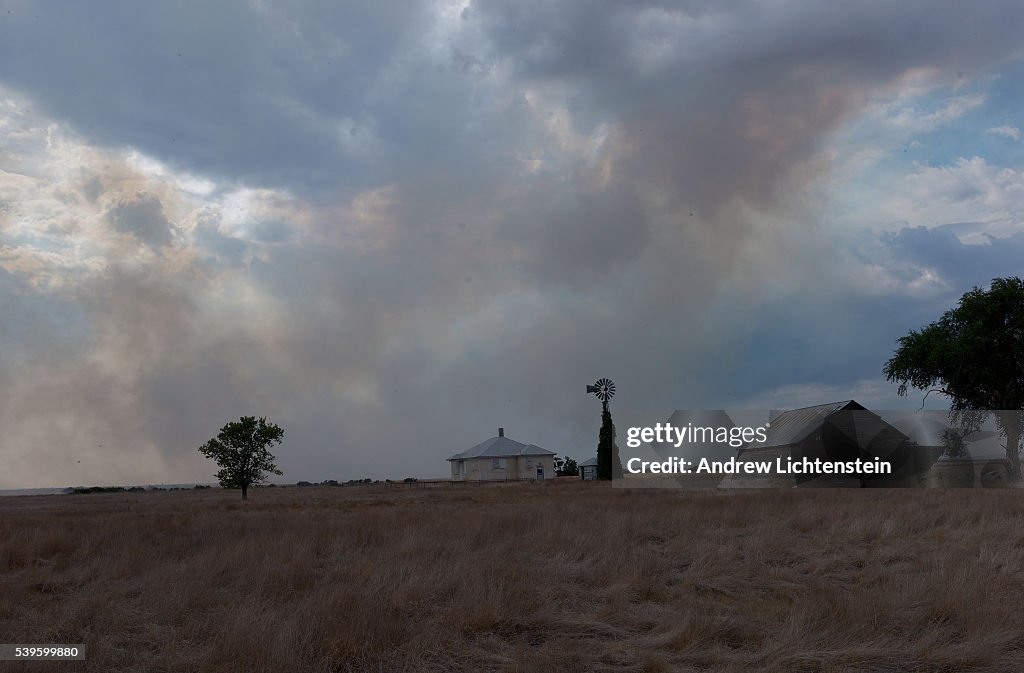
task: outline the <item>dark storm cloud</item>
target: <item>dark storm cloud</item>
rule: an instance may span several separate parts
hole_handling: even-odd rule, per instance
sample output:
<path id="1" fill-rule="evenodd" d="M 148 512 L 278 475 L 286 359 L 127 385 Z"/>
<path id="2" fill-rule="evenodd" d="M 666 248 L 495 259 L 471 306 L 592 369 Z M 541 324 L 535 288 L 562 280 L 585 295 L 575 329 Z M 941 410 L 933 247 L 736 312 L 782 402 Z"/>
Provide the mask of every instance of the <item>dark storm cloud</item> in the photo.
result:
<path id="1" fill-rule="evenodd" d="M 373 162 L 356 163 L 342 152 L 337 138 L 342 120 L 360 121 L 367 112 L 368 99 L 388 75 L 387 69 L 424 24 L 424 7 L 406 3 L 266 3 L 224 2 L 191 4 L 159 3 L 143 6 L 130 1 L 96 6 L 11 2 L 0 18 L 0 81 L 33 97 L 49 113 L 108 146 L 131 145 L 182 167 L 263 184 L 334 186 L 362 178 Z"/>
<path id="2" fill-rule="evenodd" d="M 813 220 L 797 201 L 822 166 L 818 158 L 831 133 L 912 68 L 929 69 L 944 83 L 989 72 L 1018 54 L 1021 4 L 903 3 L 644 3 L 483 1 L 442 21 L 436 7 L 403 3 L 303 4 L 269 2 L 94 6 L 17 2 L 0 19 L 0 83 L 102 150 L 129 148 L 215 183 L 198 212 L 180 219 L 181 202 L 95 176 L 82 180 L 80 201 L 106 208 L 106 224 L 165 252 L 161 259 L 112 264 L 54 293 L 86 316 L 78 346 L 53 362 L 18 333 L 0 332 L 40 357 L 33 366 L 3 370 L 17 381 L 2 417 L 23 447 L 40 441 L 44 410 L 61 408 L 60 436 L 72 443 L 76 419 L 84 419 L 91 457 L 99 445 L 147 475 L 181 465 L 179 474 L 196 475 L 195 446 L 233 416 L 264 413 L 286 426 L 288 450 L 281 452 L 287 479 L 443 474 L 443 458 L 507 426 L 512 437 L 584 459 L 593 450 L 597 408 L 581 386 L 607 374 L 618 381 L 624 405 L 660 407 L 722 405 L 773 386 L 873 376 L 912 300 L 870 303 L 842 277 L 843 258 L 825 241 L 807 243 Z M 905 231 L 892 240 L 886 265 L 936 263 L 968 252 L 934 236 Z M 727 301 L 770 293 L 764 278 L 813 285 L 808 296 Z M 273 191 L 272 206 L 231 206 L 225 194 L 253 186 Z M 748 241 L 774 243 L 777 260 L 743 253 Z M 21 473 L 62 476 L 26 457 Z M 140 444 L 156 453 L 135 457 Z"/>
<path id="3" fill-rule="evenodd" d="M 777 197 L 785 177 L 821 145 L 822 136 L 863 104 L 866 94 L 912 67 L 946 69 L 950 77 L 967 76 L 1020 53 L 1013 17 L 1024 20 L 1024 7 L 1012 1 L 979 7 L 950 3 L 805 3 L 645 3 L 625 5 L 613 2 L 567 3 L 481 1 L 467 11 L 484 22 L 498 55 L 525 79 L 563 82 L 574 93 L 575 110 L 581 120 L 614 118 L 621 123 L 619 164 L 623 173 L 710 215 L 733 196 L 762 204 Z"/>
<path id="4" fill-rule="evenodd" d="M 963 291 L 976 286 L 987 287 L 992 279 L 998 277 L 1024 274 L 1021 263 L 1024 258 L 1024 232 L 1003 236 L 985 235 L 986 243 L 968 244 L 961 241 L 955 233 L 963 224 L 955 223 L 931 229 L 922 226 L 905 228 L 886 238 L 894 259 L 910 267 L 903 270 L 912 279 L 915 272 L 919 275 L 921 269 L 932 270 L 949 284 L 954 291 Z M 894 269 L 900 268 L 894 264 Z"/>
<path id="5" fill-rule="evenodd" d="M 1022 15 L 1020 6 L 1007 0 L 979 6 L 921 0 L 903 3 L 867 2 L 831 4 L 795 1 L 771 3 L 744 1 L 711 4 L 702 2 L 644 2 L 627 4 L 605 1 L 550 4 L 539 0 L 516 2 L 509 0 L 480 0 L 467 9 L 466 17 L 483 21 L 497 53 L 511 59 L 517 71 L 530 78 L 572 79 L 593 84 L 595 89 L 611 93 L 638 92 L 649 94 L 641 99 L 608 95 L 607 100 L 618 108 L 644 104 L 669 81 L 680 84 L 708 73 L 734 76 L 715 87 L 669 92 L 692 100 L 732 96 L 753 82 L 812 65 L 836 66 L 874 78 L 880 73 L 895 74 L 908 67 L 974 67 L 1007 57 L 1007 47 L 1015 51 L 1015 28 L 1006 21 Z"/>
<path id="6" fill-rule="evenodd" d="M 580 291 L 606 283 L 635 261 L 650 242 L 647 206 L 631 189 L 618 186 L 603 191 L 561 194 L 539 189 L 534 202 L 520 204 L 519 208 L 503 213 L 504 221 L 498 233 L 500 243 L 526 252 L 518 267 L 520 281 L 566 284 Z"/>
<path id="7" fill-rule="evenodd" d="M 143 242 L 155 248 L 162 247 L 170 244 L 172 240 L 171 224 L 166 217 L 161 202 L 156 196 L 143 193 L 138 195 L 133 199 L 120 202 L 108 211 L 108 219 L 115 230 L 124 233 L 130 233 Z"/>
<path id="8" fill-rule="evenodd" d="M 475 101 L 466 61 L 506 65 L 516 85 L 540 80 L 567 87 L 574 122 L 585 130 L 602 121 L 621 122 L 624 170 L 709 209 L 732 195 L 763 199 L 775 187 L 777 175 L 814 150 L 819 134 L 835 124 L 864 91 L 912 67 L 940 67 L 970 73 L 1018 50 L 1016 27 L 1024 12 L 1018 2 L 969 7 L 954 3 L 856 4 L 780 3 L 768 8 L 758 3 L 716 4 L 485 2 L 471 4 L 459 23 L 482 27 L 483 37 L 467 44 L 430 53 L 417 38 L 434 23 L 427 6 L 404 3 L 341 4 L 205 3 L 184 11 L 172 4 L 91 7 L 19 2 L 0 21 L 0 80 L 41 102 L 46 110 L 107 145 L 130 144 L 177 165 L 264 185 L 331 191 L 381 181 L 418 169 L 458 171 L 456 180 L 470 179 L 486 161 L 487 139 L 497 133 L 500 160 L 520 137 L 503 137 L 496 118 Z M 350 146 L 366 143 L 363 154 Z M 488 125 L 475 133 L 474 121 Z"/>

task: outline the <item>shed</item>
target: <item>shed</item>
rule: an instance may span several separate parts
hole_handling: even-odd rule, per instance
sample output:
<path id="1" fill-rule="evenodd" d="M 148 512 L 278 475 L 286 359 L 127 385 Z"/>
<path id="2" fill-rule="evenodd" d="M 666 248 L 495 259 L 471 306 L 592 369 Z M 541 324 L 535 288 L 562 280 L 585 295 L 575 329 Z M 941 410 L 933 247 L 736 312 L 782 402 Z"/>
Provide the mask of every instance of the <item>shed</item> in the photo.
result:
<path id="1" fill-rule="evenodd" d="M 598 461 L 596 456 L 578 464 L 580 479 L 583 480 L 597 480 L 597 469 Z"/>

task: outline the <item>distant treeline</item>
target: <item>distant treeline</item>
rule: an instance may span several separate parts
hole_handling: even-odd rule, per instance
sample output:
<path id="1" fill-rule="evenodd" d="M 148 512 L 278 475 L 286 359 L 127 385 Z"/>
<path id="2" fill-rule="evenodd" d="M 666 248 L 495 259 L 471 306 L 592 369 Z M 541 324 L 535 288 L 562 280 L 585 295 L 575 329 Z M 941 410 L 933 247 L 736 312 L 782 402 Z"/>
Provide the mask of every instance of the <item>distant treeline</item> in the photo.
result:
<path id="1" fill-rule="evenodd" d="M 130 487 L 114 486 L 70 487 L 63 490 L 65 494 L 119 493 L 151 491 L 181 491 L 210 489 L 211 485 L 197 485 L 190 487 L 186 486 L 162 487 L 155 486 L 149 487 L 134 486 Z M 389 479 L 384 481 L 367 478 L 363 479 L 353 479 L 343 482 L 331 479 L 320 482 L 299 481 L 294 485 L 300 487 L 323 486 L 331 486 L 340 487 L 389 483 L 397 482 Z M 416 483 L 418 479 L 410 477 L 396 483 Z M 257 486 L 259 488 L 275 488 L 279 485 L 271 483 Z"/>
<path id="2" fill-rule="evenodd" d="M 378 484 L 382 481 L 366 478 L 362 479 L 354 479 L 343 482 L 331 479 L 316 483 L 308 481 L 298 481 L 295 485 L 300 487 L 319 486 L 351 486 L 373 484 Z M 416 481 L 414 478 L 407 478 L 405 482 Z"/>
<path id="3" fill-rule="evenodd" d="M 118 486 L 88 487 L 71 487 L 64 489 L 64 493 L 69 494 L 115 493 L 154 491 L 173 491 L 196 490 L 202 490 L 211 488 L 209 485 L 196 485 L 192 487 L 152 487 L 148 488 L 139 486 L 125 487 Z"/>

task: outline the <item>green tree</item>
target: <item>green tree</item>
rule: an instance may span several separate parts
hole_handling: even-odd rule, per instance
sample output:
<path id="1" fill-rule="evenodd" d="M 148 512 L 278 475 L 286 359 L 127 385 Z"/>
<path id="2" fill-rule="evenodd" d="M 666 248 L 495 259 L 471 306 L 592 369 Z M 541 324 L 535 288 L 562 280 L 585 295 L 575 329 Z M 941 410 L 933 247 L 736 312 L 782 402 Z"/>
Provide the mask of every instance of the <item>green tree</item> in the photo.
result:
<path id="1" fill-rule="evenodd" d="M 250 416 L 243 416 L 236 422 L 230 422 L 223 426 L 216 438 L 211 439 L 200 447 L 199 451 L 207 457 L 215 461 L 220 468 L 216 476 L 223 488 L 241 488 L 243 501 L 247 499 L 247 491 L 250 486 L 262 483 L 269 474 L 283 475 L 274 463 L 276 459 L 269 451 L 269 446 L 281 443 L 284 432 L 281 428 L 271 423 L 267 423 L 265 417 L 257 418 Z"/>
<path id="2" fill-rule="evenodd" d="M 597 449 L 597 480 L 610 480 L 614 477 L 622 477 L 622 468 L 618 453 L 618 449 L 615 442 L 615 428 L 607 401 L 602 403 L 602 422 L 599 434 L 599 441 Z"/>
<path id="3" fill-rule="evenodd" d="M 554 459 L 554 468 L 556 476 L 579 476 L 578 463 L 570 457 L 560 458 L 556 456 Z"/>
<path id="4" fill-rule="evenodd" d="M 994 279 L 988 289 L 975 288 L 963 295 L 956 307 L 944 313 L 940 319 L 919 330 L 912 330 L 898 341 L 899 347 L 883 369 L 887 380 L 899 383 L 899 395 L 905 396 L 909 388 L 942 393 L 951 399 L 951 418 L 965 433 L 977 428 L 991 410 L 1002 410 L 996 416 L 997 425 L 1006 442 L 1006 457 L 1010 464 L 1010 479 L 1020 480 L 1021 470 L 1019 454 L 1024 411 L 1024 281 L 1016 277 Z"/>

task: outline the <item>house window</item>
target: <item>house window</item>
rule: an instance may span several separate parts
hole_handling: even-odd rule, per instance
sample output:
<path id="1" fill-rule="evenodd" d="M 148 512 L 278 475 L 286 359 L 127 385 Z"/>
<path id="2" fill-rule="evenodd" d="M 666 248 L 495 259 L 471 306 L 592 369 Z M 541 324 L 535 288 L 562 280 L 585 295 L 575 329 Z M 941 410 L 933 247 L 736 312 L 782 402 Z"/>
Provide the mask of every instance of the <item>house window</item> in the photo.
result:
<path id="1" fill-rule="evenodd" d="M 492 469 L 499 470 L 506 469 L 506 458 L 494 458 L 492 461 Z"/>

